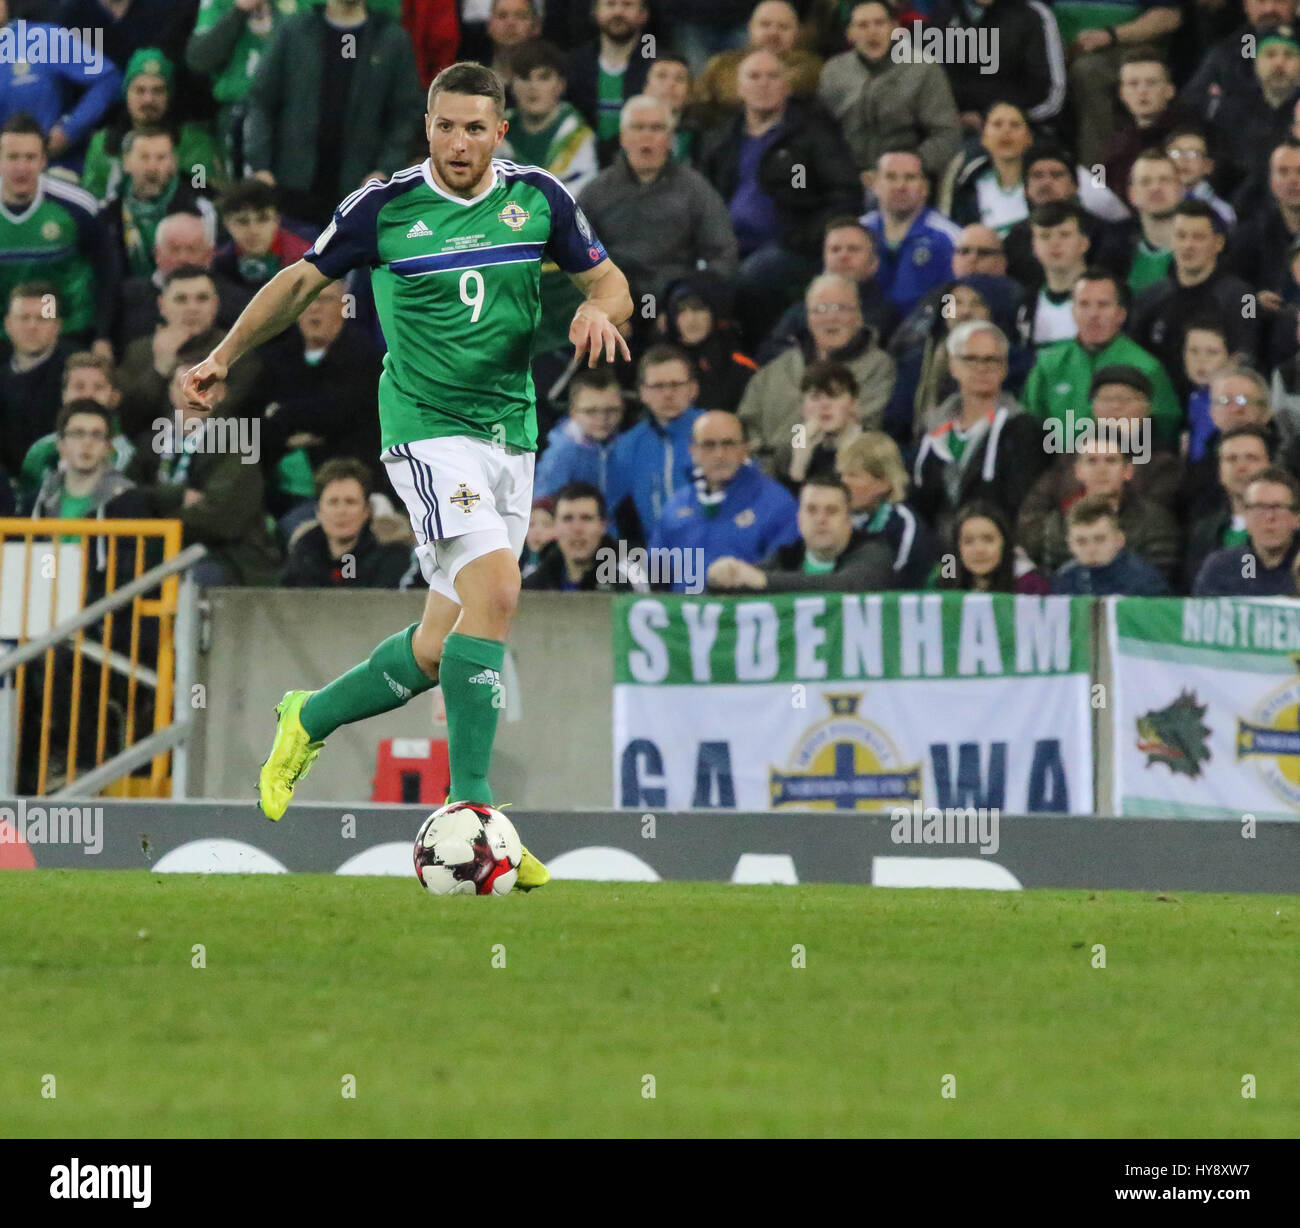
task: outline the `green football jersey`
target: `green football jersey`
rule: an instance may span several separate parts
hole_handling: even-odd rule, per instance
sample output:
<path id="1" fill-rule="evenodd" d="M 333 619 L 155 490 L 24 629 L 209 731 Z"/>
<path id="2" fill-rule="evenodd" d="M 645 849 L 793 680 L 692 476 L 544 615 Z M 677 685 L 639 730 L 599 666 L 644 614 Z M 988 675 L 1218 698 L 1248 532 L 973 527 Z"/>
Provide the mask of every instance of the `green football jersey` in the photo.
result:
<path id="1" fill-rule="evenodd" d="M 372 182 L 346 198 L 305 258 L 331 279 L 357 268 L 370 268 L 377 311 L 387 347 L 378 389 L 382 448 L 439 437 L 474 436 L 528 451 L 537 449 L 537 424 L 530 361 L 541 312 L 540 273 L 545 258 L 569 274 L 591 270 L 608 256 L 568 189 L 545 169 L 494 159 L 492 184 L 472 201 L 452 196 L 435 184 L 429 161 L 395 173 L 387 183 Z"/>
<path id="2" fill-rule="evenodd" d="M 95 328 L 98 298 L 105 288 L 96 284 L 94 261 L 103 256 L 102 233 L 97 217 L 97 203 L 88 192 L 57 177 L 41 175 L 35 196 L 26 208 L 17 213 L 0 202 L 0 302 L 7 303 L 12 288 L 26 281 L 51 282 L 59 296 L 65 335 Z"/>

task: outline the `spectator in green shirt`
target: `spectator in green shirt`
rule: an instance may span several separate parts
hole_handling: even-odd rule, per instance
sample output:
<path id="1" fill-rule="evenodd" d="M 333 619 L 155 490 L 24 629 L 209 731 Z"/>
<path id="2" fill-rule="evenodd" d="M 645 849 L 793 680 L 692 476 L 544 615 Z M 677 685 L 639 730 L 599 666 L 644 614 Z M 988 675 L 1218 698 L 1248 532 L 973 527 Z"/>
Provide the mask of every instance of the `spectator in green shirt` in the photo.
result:
<path id="1" fill-rule="evenodd" d="M 1150 410 L 1157 447 L 1176 448 L 1184 414 L 1169 378 L 1159 360 L 1122 334 L 1129 301 L 1126 285 L 1109 270 L 1094 268 L 1087 270 L 1075 284 L 1072 296 L 1072 312 L 1078 332 L 1074 339 L 1059 342 L 1040 351 L 1026 383 L 1022 399 L 1025 410 L 1044 424 L 1053 419 L 1064 427 L 1094 417 L 1089 400 L 1094 374 L 1106 366 L 1133 366 L 1150 381 L 1152 389 Z"/>
<path id="2" fill-rule="evenodd" d="M 201 0 L 196 22 L 185 51 L 185 62 L 190 71 L 210 76 L 213 96 L 219 105 L 218 128 L 227 165 L 235 175 L 240 173 L 243 165 L 243 124 L 246 98 L 258 64 L 279 23 L 299 10 L 298 0 Z"/>
<path id="3" fill-rule="evenodd" d="M 103 517 L 108 502 L 134 485 L 111 464 L 113 426 L 111 413 L 93 401 L 83 398 L 60 409 L 56 424 L 57 447 L 60 466 L 46 474 L 33 508 L 33 517 L 68 519 Z M 70 537 L 64 540 L 77 541 L 80 537 Z"/>
<path id="4" fill-rule="evenodd" d="M 195 191 L 219 191 L 226 181 L 225 165 L 214 137 L 204 123 L 175 123 L 170 119 L 175 69 L 170 60 L 157 48 L 141 48 L 132 56 L 124 74 L 125 115 L 117 123 L 97 131 L 91 139 L 81 177 L 81 185 L 102 203 L 119 193 L 124 173 L 122 161 L 124 136 L 131 131 L 152 131 L 166 127 L 172 134 L 181 175 Z"/>

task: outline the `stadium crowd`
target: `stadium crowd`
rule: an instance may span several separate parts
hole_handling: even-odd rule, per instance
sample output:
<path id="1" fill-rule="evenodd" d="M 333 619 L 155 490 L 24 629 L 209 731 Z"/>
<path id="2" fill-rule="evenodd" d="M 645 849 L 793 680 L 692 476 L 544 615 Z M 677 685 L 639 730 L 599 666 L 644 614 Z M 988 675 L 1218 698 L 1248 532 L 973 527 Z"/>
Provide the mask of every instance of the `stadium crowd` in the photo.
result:
<path id="1" fill-rule="evenodd" d="M 330 285 L 294 326 L 233 368 L 212 415 L 188 407 L 179 386 L 265 281 L 303 255 L 351 191 L 428 157 L 421 119 L 431 79 L 457 58 L 489 63 L 508 85 L 510 129 L 496 156 L 545 168 L 566 184 L 633 288 L 632 365 L 577 369 L 566 337 L 579 292 L 553 264 L 541 267 L 543 312 L 533 358 L 541 443 L 524 587 L 562 591 L 649 585 L 638 569 L 599 565 L 616 543 L 700 552 L 711 591 L 944 588 L 1023 593 L 1292 595 L 1300 540 L 1300 39 L 1291 0 L 920 0 L 897 9 L 879 0 L 568 0 L 0 0 L 0 114 L 0 516 L 174 516 L 209 552 L 197 575 L 204 584 L 399 587 L 421 584 L 410 527 L 383 471 L 375 406 L 384 348 L 366 276 Z M 56 25 L 102 40 L 103 59 L 30 54 L 35 31 L 53 47 Z"/>

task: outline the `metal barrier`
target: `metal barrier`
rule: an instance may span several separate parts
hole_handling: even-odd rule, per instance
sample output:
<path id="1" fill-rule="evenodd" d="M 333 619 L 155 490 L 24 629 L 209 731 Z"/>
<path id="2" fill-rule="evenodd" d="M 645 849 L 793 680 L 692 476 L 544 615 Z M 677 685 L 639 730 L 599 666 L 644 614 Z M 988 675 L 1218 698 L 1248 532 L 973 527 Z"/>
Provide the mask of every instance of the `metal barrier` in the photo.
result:
<path id="1" fill-rule="evenodd" d="M 131 784 L 148 797 L 184 796 L 187 788 L 185 742 L 191 723 L 176 698 L 187 699 L 194 672 L 195 594 L 193 582 L 180 576 L 207 553 L 200 545 L 181 551 L 181 524 L 173 520 L 30 519 L 0 518 L 0 646 L 17 646 L 0 654 L 0 792 L 10 791 L 21 766 L 35 795 L 88 796 L 150 763 L 149 778 Z M 93 705 L 93 748 L 81 745 L 83 705 Z M 120 716 L 120 746 L 108 755 L 109 710 Z M 50 771 L 65 720 L 67 733 L 63 773 Z M 29 686 L 29 665 L 40 658 L 39 685 Z M 39 702 L 39 729 L 25 707 Z M 24 745 L 24 716 L 36 743 Z M 158 565 L 146 567 L 150 552 L 160 557 Z"/>

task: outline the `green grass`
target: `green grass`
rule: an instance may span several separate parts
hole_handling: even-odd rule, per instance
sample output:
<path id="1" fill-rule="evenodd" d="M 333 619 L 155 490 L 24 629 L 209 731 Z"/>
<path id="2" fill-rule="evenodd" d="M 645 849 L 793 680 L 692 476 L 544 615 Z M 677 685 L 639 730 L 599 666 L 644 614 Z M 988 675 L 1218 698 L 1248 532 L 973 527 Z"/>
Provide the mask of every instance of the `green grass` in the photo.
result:
<path id="1" fill-rule="evenodd" d="M 1293 1137 L 1300 1132 L 1298 904 L 1288 897 L 905 890 L 831 886 L 745 887 L 722 884 L 558 884 L 500 899 L 428 898 L 413 881 L 315 876 L 202 877 L 135 872 L 38 871 L 3 874 L 0 938 L 0 1134 L 7 1137 L 274 1136 L 946 1136 Z M 1092 968 L 1094 943 L 1105 944 L 1106 969 Z M 56 1098 L 41 1097 L 43 1075 L 56 1076 Z M 1258 1080 L 1255 1100 L 1240 1094 L 1245 1074 Z M 806 969 L 791 967 L 794 944 L 806 948 Z M 206 968 L 192 968 L 193 944 L 204 944 Z M 941 1079 L 956 1076 L 956 1098 L 941 1097 Z M 504 945 L 506 968 L 492 968 L 493 945 Z M 355 1099 L 341 1096 L 345 1074 L 356 1077 Z M 643 1096 L 644 1075 L 654 1075 L 655 1098 Z"/>

